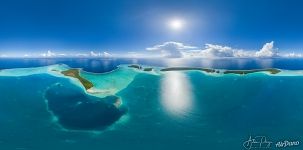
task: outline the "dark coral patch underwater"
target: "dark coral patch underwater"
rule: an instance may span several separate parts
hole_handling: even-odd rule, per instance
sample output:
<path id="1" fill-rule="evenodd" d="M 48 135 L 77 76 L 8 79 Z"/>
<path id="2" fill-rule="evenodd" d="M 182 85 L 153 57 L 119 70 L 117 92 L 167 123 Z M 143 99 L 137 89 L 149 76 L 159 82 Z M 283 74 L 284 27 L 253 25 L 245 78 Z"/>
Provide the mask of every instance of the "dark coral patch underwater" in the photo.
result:
<path id="1" fill-rule="evenodd" d="M 48 109 L 58 118 L 58 122 L 66 129 L 79 130 L 102 130 L 116 122 L 122 116 L 127 112 L 127 108 L 124 106 L 117 106 L 117 103 L 121 103 L 120 97 L 114 96 L 108 96 L 104 98 L 100 98 L 88 95 L 81 90 L 80 88 L 73 85 L 67 85 L 59 83 L 54 85 L 53 85 L 46 91 L 45 96 L 48 105 Z"/>

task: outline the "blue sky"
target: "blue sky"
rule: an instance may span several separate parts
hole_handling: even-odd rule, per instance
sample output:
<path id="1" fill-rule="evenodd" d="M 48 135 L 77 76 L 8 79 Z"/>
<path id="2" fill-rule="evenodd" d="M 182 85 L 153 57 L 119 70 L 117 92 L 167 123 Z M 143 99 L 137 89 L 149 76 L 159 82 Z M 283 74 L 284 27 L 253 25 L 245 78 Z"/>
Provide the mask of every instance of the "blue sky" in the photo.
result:
<path id="1" fill-rule="evenodd" d="M 203 49 L 207 43 L 232 47 L 234 49 L 260 50 L 265 43 L 274 41 L 276 46 L 281 51 L 299 52 L 303 51 L 303 9 L 301 9 L 303 2 L 296 0 L 144 0 L 101 0 L 87 0 L 83 1 L 75 0 L 1 0 L 0 5 L 0 53 L 17 53 L 21 52 L 28 53 L 39 52 L 50 50 L 60 53 L 78 52 L 84 53 L 92 51 L 104 51 L 121 54 L 126 53 L 145 52 L 147 48 L 163 44 L 170 41 L 181 43 L 185 45 L 193 46 Z M 183 28 L 177 31 L 172 29 L 167 23 L 174 19 L 183 20 Z"/>

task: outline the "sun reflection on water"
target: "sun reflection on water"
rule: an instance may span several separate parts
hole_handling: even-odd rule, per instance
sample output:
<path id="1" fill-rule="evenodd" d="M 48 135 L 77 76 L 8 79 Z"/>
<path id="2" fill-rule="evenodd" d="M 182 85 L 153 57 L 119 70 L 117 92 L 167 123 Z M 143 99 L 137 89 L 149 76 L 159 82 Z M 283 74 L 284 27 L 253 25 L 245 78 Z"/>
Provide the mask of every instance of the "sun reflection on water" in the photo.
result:
<path id="1" fill-rule="evenodd" d="M 179 116 L 185 115 L 187 111 L 191 108 L 192 102 L 192 95 L 191 86 L 189 81 L 185 74 L 182 72 L 173 71 L 171 72 L 167 72 L 164 77 L 161 83 L 161 92 L 162 104 L 165 109 L 169 112 L 175 115 L 181 115 Z"/>

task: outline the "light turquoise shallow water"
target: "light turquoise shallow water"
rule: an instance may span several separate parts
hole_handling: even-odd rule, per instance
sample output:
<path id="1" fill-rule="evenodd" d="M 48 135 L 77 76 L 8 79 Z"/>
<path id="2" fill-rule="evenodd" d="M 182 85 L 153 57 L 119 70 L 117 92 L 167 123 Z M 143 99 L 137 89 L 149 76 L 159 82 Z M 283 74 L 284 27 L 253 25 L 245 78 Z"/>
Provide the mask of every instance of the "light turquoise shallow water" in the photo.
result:
<path id="1" fill-rule="evenodd" d="M 244 149 L 243 144 L 251 136 L 266 136 L 268 141 L 273 142 L 272 148 L 276 148 L 274 144 L 280 140 L 302 141 L 303 125 L 303 97 L 302 93 L 303 85 L 303 76 L 296 73 L 286 71 L 285 75 L 270 75 L 263 73 L 256 73 L 243 76 L 237 75 L 211 75 L 196 71 L 183 72 L 175 71 L 156 75 L 151 73 L 132 72 L 133 79 L 125 87 L 111 94 L 121 98 L 128 111 L 117 121 L 103 130 L 71 130 L 62 127 L 58 121 L 58 117 L 49 110 L 45 95 L 49 88 L 59 84 L 74 92 L 67 94 L 68 99 L 74 99 L 73 94 L 88 95 L 75 81 L 46 73 L 26 76 L 8 76 L 0 73 L 0 150 L 27 149 L 39 150 L 70 149 L 76 150 L 125 149 L 206 149 Z M 88 98 L 84 96 L 83 100 L 93 102 L 101 99 L 96 98 Z M 84 113 L 94 113 L 87 109 Z M 77 117 L 76 113 L 70 117 Z M 294 148 L 303 148 L 300 145 Z M 122 79 L 113 81 L 126 81 Z M 128 74 L 123 74 L 122 78 Z"/>

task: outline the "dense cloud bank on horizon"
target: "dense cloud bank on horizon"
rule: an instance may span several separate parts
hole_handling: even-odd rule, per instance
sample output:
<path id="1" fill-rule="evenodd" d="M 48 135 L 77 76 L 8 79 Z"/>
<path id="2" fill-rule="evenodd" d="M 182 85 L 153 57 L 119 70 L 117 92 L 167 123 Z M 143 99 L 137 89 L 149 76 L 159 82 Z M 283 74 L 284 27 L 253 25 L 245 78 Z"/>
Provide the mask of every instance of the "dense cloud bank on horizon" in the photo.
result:
<path id="1" fill-rule="evenodd" d="M 260 50 L 253 50 L 237 49 L 227 46 L 218 45 L 214 44 L 205 44 L 204 48 L 201 48 L 194 46 L 187 45 L 179 42 L 170 41 L 159 44 L 152 47 L 146 48 L 145 52 L 143 51 L 137 51 L 125 52 L 118 54 L 112 54 L 106 51 L 102 52 L 91 51 L 79 53 L 80 52 L 73 51 L 65 53 L 54 52 L 49 50 L 44 53 L 28 53 L 24 54 L 24 52 L 13 54 L 0 53 L 0 58 L 18 57 L 25 58 L 56 58 L 60 57 L 91 58 L 127 58 L 157 58 L 161 57 L 168 58 L 280 58 L 303 58 L 303 53 L 289 52 L 279 52 L 278 49 L 274 48 L 274 42 L 265 43 Z"/>
<path id="2" fill-rule="evenodd" d="M 58 54 L 54 53 L 49 50 L 47 53 L 43 54 L 41 54 L 41 56 L 46 57 L 112 57 L 112 54 L 111 54 L 107 52 L 97 52 L 91 51 L 88 53 L 83 53 L 67 54 Z"/>
<path id="3" fill-rule="evenodd" d="M 44 53 L 26 54 L 16 54 L 12 55 L 4 54 L 0 54 L 0 58 L 18 57 L 27 58 L 52 58 L 69 57 L 87 57 L 92 58 L 96 57 L 101 58 L 108 58 L 113 57 L 113 55 L 109 53 L 104 51 L 105 52 L 97 52 L 91 51 L 88 53 L 56 53 L 50 50 L 48 50 L 48 51 Z"/>
<path id="4" fill-rule="evenodd" d="M 278 52 L 278 50 L 274 48 L 274 42 L 272 41 L 268 43 L 265 43 L 261 49 L 259 50 L 251 50 L 235 49 L 231 47 L 212 44 L 205 44 L 204 48 L 200 49 L 194 46 L 187 46 L 182 43 L 176 42 L 171 42 L 173 41 L 169 42 L 165 42 L 165 43 L 148 48 L 146 48 L 146 50 L 161 53 L 163 57 L 172 58 L 184 58 L 191 57 L 212 58 L 230 57 L 243 58 L 248 58 L 252 57 L 259 58 L 263 58 L 284 57 L 302 57 L 303 55 L 298 53 L 287 53 L 283 54 Z"/>

